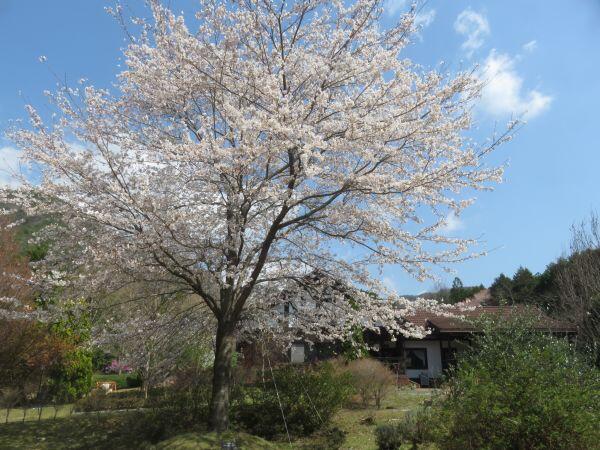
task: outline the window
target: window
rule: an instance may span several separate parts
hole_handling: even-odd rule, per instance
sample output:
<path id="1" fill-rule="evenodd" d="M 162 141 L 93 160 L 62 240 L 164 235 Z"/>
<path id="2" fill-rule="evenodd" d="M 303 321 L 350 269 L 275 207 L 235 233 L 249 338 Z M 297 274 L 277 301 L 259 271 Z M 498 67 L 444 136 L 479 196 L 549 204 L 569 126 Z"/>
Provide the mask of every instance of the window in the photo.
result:
<path id="1" fill-rule="evenodd" d="M 442 348 L 441 359 L 442 357 L 442 369 L 444 370 L 448 370 L 451 366 L 455 364 L 456 358 L 456 354 L 457 350 L 454 348 Z"/>
<path id="2" fill-rule="evenodd" d="M 406 369 L 413 370 L 420 370 L 428 368 L 427 361 L 427 350 L 424 348 L 410 348 L 405 350 Z"/>

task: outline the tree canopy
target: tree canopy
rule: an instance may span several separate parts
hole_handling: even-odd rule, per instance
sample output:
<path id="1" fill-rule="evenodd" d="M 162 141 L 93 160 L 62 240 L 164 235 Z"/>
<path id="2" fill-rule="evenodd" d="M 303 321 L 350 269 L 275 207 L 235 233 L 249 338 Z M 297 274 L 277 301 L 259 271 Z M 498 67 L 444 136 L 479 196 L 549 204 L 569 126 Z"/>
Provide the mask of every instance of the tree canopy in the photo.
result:
<path id="1" fill-rule="evenodd" d="M 132 282 L 159 280 L 173 290 L 197 294 L 217 323 L 212 418 L 217 429 L 227 426 L 228 382 L 236 332 L 242 323 L 270 323 L 264 301 L 317 268 L 333 278 L 379 291 L 383 288 L 372 275 L 372 267 L 395 263 L 418 278 L 428 277 L 431 268 L 473 257 L 468 251 L 474 240 L 449 237 L 442 229 L 449 212 L 457 214 L 471 203 L 470 191 L 490 188 L 502 176 L 502 168 L 486 166 L 485 156 L 509 137 L 516 123 L 481 147 L 464 136 L 472 124 L 470 110 L 482 86 L 471 70 L 453 74 L 422 70 L 402 54 L 415 27 L 415 10 L 403 15 L 394 26 L 382 26 L 382 0 L 358 0 L 351 3 L 307 0 L 266 2 L 200 1 L 194 27 L 157 1 L 152 0 L 150 18 L 132 18 L 138 27 L 130 32 L 131 41 L 124 52 L 125 67 L 111 93 L 82 81 L 79 87 L 65 86 L 50 96 L 57 119 L 45 120 L 35 107 L 28 106 L 32 128 L 16 129 L 10 134 L 28 159 L 43 171 L 39 186 L 23 179 L 23 206 L 28 212 L 59 215 L 61 224 L 53 229 L 59 235 L 44 261 L 55 270 L 64 268 L 62 282 L 76 282 L 91 292 Z M 420 306 L 394 299 L 396 303 L 376 301 L 356 290 L 357 308 L 343 299 L 327 303 L 337 321 L 296 321 L 295 325 L 327 330 L 323 337 L 342 337 L 356 326 L 383 323 L 400 333 L 397 312 Z M 340 244 L 354 249 L 348 254 L 337 251 Z M 123 20 L 123 9 L 111 11 Z"/>

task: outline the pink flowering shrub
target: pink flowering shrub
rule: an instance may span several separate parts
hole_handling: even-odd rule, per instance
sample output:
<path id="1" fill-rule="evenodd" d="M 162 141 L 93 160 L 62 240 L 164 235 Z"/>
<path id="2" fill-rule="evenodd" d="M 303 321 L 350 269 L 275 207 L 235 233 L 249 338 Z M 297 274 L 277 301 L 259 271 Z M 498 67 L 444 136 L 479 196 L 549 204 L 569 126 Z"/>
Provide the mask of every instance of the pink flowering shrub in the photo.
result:
<path id="1" fill-rule="evenodd" d="M 103 369 L 103 373 L 107 374 L 124 373 L 130 373 L 134 370 L 130 366 L 120 361 L 115 359 Z"/>

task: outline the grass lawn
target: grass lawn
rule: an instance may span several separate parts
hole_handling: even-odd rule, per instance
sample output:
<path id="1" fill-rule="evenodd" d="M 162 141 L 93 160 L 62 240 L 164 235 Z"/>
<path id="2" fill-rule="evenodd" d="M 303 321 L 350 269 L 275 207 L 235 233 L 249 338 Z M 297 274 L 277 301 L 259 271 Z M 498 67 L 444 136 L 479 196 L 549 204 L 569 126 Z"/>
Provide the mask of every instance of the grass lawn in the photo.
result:
<path id="1" fill-rule="evenodd" d="M 146 448 L 140 436 L 132 434 L 128 424 L 132 416 L 138 412 L 76 414 L 69 417 L 71 405 L 65 405 L 59 408 L 59 413 L 54 421 L 54 408 L 48 407 L 42 411 L 42 420 L 37 422 L 37 409 L 27 411 L 26 422 L 21 424 L 22 410 L 14 410 L 9 417 L 12 423 L 4 424 L 3 410 L 0 410 L 0 449 L 62 450 L 71 449 L 119 449 Z M 347 450 L 376 450 L 374 430 L 377 425 L 396 421 L 401 419 L 407 411 L 417 408 L 426 400 L 431 397 L 431 390 L 397 390 L 384 401 L 381 409 L 372 408 L 364 409 L 343 409 L 334 416 L 332 426 L 337 427 L 346 433 L 346 440 L 341 448 Z M 209 448 L 214 439 L 212 435 L 185 434 L 161 443 L 156 448 L 162 449 Z M 292 446 L 284 442 L 273 442 L 269 449 L 313 449 L 317 442 L 309 437 L 294 442 Z M 260 440 L 240 433 L 242 447 L 251 450 L 261 448 Z"/>
<path id="2" fill-rule="evenodd" d="M 345 442 L 342 448 L 349 450 L 360 450 L 377 449 L 374 432 L 377 425 L 396 422 L 402 419 L 407 411 L 414 410 L 421 406 L 424 401 L 431 398 L 431 390 L 427 389 L 416 389 L 414 390 L 407 390 L 397 391 L 384 401 L 381 409 L 360 409 L 352 410 L 346 409 L 342 410 L 334 417 L 333 425 L 338 427 L 347 433 Z M 374 420 L 372 426 L 361 422 L 364 419 L 371 416 Z"/>
<path id="3" fill-rule="evenodd" d="M 340 449 L 349 450 L 377 450 L 374 432 L 377 425 L 394 422 L 402 419 L 406 412 L 418 408 L 426 400 L 431 399 L 432 391 L 428 389 L 415 389 L 413 390 L 398 390 L 388 396 L 384 401 L 381 409 L 369 408 L 343 409 L 336 414 L 332 421 L 332 426 L 337 427 L 346 433 L 346 440 Z M 294 448 L 310 448 L 310 437 L 295 442 Z"/>
<path id="4" fill-rule="evenodd" d="M 25 422 L 32 421 L 38 421 L 40 412 L 39 408 L 13 408 L 8 411 L 8 422 L 22 422 L 24 418 Z M 41 420 L 67 417 L 71 415 L 73 406 L 72 404 L 67 404 L 65 405 L 57 405 L 56 409 L 51 406 L 43 406 L 41 413 Z M 5 423 L 7 419 L 7 409 L 0 409 L 0 424 Z"/>

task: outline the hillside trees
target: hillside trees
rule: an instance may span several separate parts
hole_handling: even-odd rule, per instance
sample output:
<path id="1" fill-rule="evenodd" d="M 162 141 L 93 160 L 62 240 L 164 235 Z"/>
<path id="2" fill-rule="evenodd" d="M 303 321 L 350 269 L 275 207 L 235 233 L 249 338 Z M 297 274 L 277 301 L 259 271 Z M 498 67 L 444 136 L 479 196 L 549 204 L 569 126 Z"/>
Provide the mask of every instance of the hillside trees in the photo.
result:
<path id="1" fill-rule="evenodd" d="M 446 302 L 452 304 L 456 304 L 464 301 L 483 289 L 484 289 L 484 285 L 474 286 L 464 286 L 462 280 L 456 276 L 453 281 L 452 287 L 450 288 Z"/>
<path id="2" fill-rule="evenodd" d="M 53 372 L 61 365 L 72 346 L 53 331 L 49 324 L 37 321 L 42 317 L 36 310 L 35 300 L 36 294 L 32 284 L 32 277 L 27 258 L 21 254 L 21 247 L 16 237 L 16 232 L 9 217 L 5 217 L 0 223 L 0 392 L 3 396 L 13 392 L 14 402 L 20 402 L 39 395 L 47 390 L 47 383 Z"/>
<path id="3" fill-rule="evenodd" d="M 528 269 L 521 267 L 517 270 L 512 279 L 502 274 L 496 278 L 490 288 L 493 299 L 499 303 L 535 305 L 542 308 L 554 316 L 572 323 L 578 330 L 578 342 L 581 349 L 592 354 L 597 364 L 600 364 L 600 227 L 597 214 L 591 213 L 588 219 L 572 226 L 570 248 L 568 254 L 557 259 L 548 265 L 542 274 L 532 274 Z"/>
<path id="4" fill-rule="evenodd" d="M 588 219 L 572 227 L 571 254 L 566 263 L 560 260 L 555 269 L 555 284 L 557 288 L 558 305 L 557 309 L 559 313 L 578 327 L 578 342 L 580 346 L 591 353 L 597 365 L 600 366 L 600 222 L 596 213 L 592 213 Z"/>
<path id="5" fill-rule="evenodd" d="M 420 69 L 402 55 L 414 26 L 414 13 L 405 14 L 397 24 L 386 28 L 380 21 L 383 11 L 381 0 L 359 0 L 348 3 L 311 0 L 264 2 L 202 1 L 196 15 L 196 29 L 189 29 L 184 19 L 152 0 L 150 20 L 135 19 L 141 28 L 123 54 L 126 68 L 118 77 L 116 94 L 84 84 L 81 88 L 65 87 L 52 96 L 58 118 L 50 125 L 30 105 L 31 129 L 16 129 L 11 135 L 29 161 L 37 162 L 43 173 L 41 185 L 24 182 L 22 190 L 42 194 L 22 199 L 26 211 L 61 216 L 55 243 L 44 262 L 63 271 L 63 282 L 78 283 L 81 290 L 116 289 L 128 283 L 160 280 L 171 291 L 198 295 L 203 301 L 202 313 L 216 320 L 216 346 L 210 419 L 215 429 L 227 428 L 232 359 L 238 331 L 245 323 L 270 327 L 275 310 L 265 303 L 315 269 L 348 284 L 357 283 L 365 290 L 382 291 L 370 268 L 395 263 L 417 278 L 427 277 L 433 264 L 442 266 L 474 256 L 467 251 L 474 241 L 446 236 L 442 229 L 449 211 L 457 214 L 471 203 L 469 191 L 488 188 L 501 179 L 502 169 L 485 166 L 485 155 L 510 137 L 514 121 L 506 132 L 479 147 L 463 136 L 471 125 L 470 109 L 482 86 L 472 73 L 444 74 Z M 317 323 L 299 317 L 287 326 L 306 327 L 323 339 L 342 339 L 357 326 L 383 324 L 396 333 L 420 333 L 402 329 L 395 317 L 423 304 L 395 298 L 384 302 L 357 289 L 351 306 L 343 295 L 312 305 L 325 311 Z M 351 256 L 339 250 L 340 245 L 353 249 Z M 77 277 L 67 275 L 76 266 Z"/>

